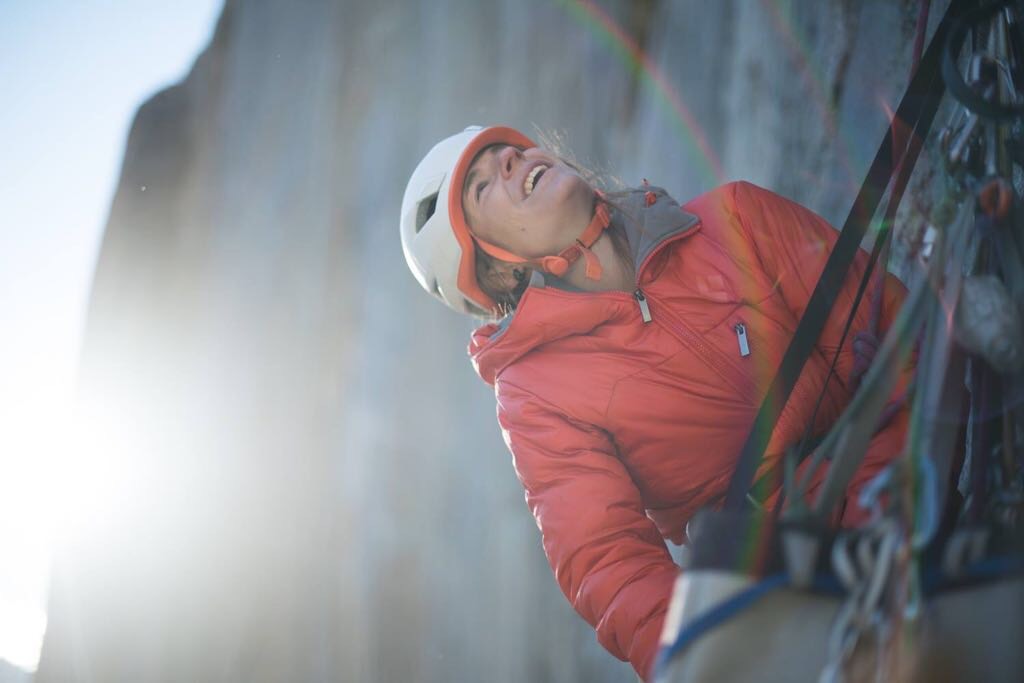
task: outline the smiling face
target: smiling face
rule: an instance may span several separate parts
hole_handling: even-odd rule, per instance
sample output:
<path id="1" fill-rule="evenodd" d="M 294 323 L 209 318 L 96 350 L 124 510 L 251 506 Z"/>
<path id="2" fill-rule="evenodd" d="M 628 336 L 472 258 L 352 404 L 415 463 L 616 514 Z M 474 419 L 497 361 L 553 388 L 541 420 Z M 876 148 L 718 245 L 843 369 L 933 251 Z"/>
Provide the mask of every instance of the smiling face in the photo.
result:
<path id="1" fill-rule="evenodd" d="M 470 165 L 462 191 L 462 203 L 468 225 L 476 237 L 528 260 L 556 254 L 572 244 L 589 223 L 593 215 L 594 191 L 576 171 L 555 156 L 535 147 L 524 151 L 510 145 L 496 144 L 483 149 Z"/>

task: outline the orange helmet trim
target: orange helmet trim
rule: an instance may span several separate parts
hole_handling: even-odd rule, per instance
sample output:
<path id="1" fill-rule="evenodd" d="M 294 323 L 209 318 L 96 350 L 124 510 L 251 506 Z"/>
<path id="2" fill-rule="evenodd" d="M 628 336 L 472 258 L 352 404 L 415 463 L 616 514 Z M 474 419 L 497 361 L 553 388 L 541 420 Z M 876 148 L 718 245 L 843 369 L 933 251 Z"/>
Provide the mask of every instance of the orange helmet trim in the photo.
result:
<path id="1" fill-rule="evenodd" d="M 536 143 L 518 131 L 508 127 L 497 126 L 487 128 L 480 132 L 463 151 L 455 166 L 448 192 L 448 207 L 450 222 L 461 252 L 457 283 L 462 293 L 477 304 L 493 312 L 497 307 L 494 301 L 482 291 L 478 283 L 475 264 L 475 240 L 466 221 L 462 200 L 463 187 L 469 168 L 479 152 L 492 144 L 508 144 L 525 149 L 536 147 Z M 478 242 L 484 250 L 497 258 L 514 262 L 523 262 L 524 260 L 502 249 Z"/>

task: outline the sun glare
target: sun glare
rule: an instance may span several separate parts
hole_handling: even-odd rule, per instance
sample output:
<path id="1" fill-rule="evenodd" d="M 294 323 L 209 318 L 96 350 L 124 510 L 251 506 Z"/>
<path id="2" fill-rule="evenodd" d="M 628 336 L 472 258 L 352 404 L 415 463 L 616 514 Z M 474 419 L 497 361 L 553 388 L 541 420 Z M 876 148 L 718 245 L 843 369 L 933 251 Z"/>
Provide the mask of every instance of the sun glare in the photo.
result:
<path id="1" fill-rule="evenodd" d="M 115 412 L 94 404 L 73 412 L 69 410 L 53 415 L 48 423 L 23 421 L 7 433 L 0 466 L 6 475 L 0 483 L 0 536 L 8 541 L 2 555 L 19 560 L 0 564 L 0 584 L 8 587 L 5 595 L 0 595 L 0 657 L 26 670 L 36 669 L 47 619 L 37 597 L 46 592 L 51 551 L 66 541 L 82 542 L 102 533 L 121 515 L 130 514 L 134 502 L 131 460 L 131 431 Z"/>
<path id="2" fill-rule="evenodd" d="M 35 670 L 38 664 L 41 645 L 47 622 L 46 613 L 31 600 L 22 603 L 5 605 L 3 613 L 0 617 L 0 643 L 4 644 L 0 650 L 0 658 L 4 659 L 16 666 L 26 670 Z"/>
<path id="3" fill-rule="evenodd" d="M 132 468 L 126 471 L 125 435 L 114 414 L 73 422 L 68 416 L 89 286 L 128 128 L 139 104 L 157 90 L 182 78 L 209 37 L 223 0 L 188 0 L 174 4 L 146 0 L 130 3 L 0 3 L 0 23 L 6 30 L 0 53 L 7 70 L 7 91 L 20 93 L 0 108 L 0 130 L 8 133 L 0 166 L 0 382 L 0 658 L 26 670 L 35 670 L 46 621 L 45 607 L 51 550 L 63 537 L 76 539 L 107 524 L 129 501 Z"/>

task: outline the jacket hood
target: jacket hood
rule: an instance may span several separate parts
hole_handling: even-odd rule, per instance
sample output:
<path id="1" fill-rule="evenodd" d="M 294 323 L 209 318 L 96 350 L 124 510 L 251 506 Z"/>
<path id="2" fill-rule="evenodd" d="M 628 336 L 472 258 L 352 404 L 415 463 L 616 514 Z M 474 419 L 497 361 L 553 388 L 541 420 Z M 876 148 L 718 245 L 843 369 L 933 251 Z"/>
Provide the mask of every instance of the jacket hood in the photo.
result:
<path id="1" fill-rule="evenodd" d="M 625 305 L 632 306 L 632 300 L 626 301 L 622 292 L 588 292 L 581 298 L 581 291 L 562 279 L 534 270 L 528 287 L 515 311 L 500 321 L 483 325 L 472 333 L 468 351 L 477 373 L 489 384 L 493 384 L 498 374 L 506 367 L 540 345 L 572 335 L 587 334 L 605 322 Z M 642 279 L 644 266 L 659 248 L 675 238 L 691 234 L 699 228 L 699 217 L 686 211 L 660 187 L 647 186 L 630 192 L 612 203 L 612 224 L 623 224 L 638 281 Z"/>

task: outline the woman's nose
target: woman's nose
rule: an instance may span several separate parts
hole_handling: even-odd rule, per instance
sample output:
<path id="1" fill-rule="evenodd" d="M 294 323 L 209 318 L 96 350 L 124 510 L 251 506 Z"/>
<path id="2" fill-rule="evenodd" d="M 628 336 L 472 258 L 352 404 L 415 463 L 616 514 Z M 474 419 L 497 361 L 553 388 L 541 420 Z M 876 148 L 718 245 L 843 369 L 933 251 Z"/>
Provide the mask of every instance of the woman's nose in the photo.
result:
<path id="1" fill-rule="evenodd" d="M 499 169 L 503 178 L 507 178 L 511 177 L 515 164 L 521 153 L 516 147 L 509 145 L 501 150 L 498 155 Z"/>

